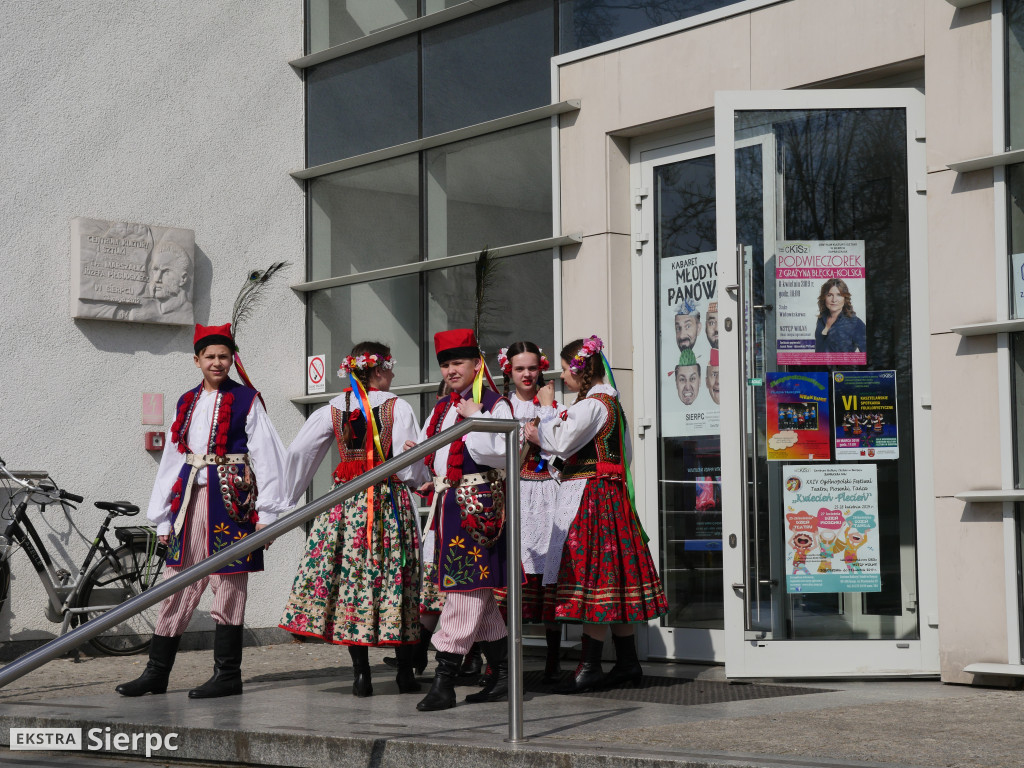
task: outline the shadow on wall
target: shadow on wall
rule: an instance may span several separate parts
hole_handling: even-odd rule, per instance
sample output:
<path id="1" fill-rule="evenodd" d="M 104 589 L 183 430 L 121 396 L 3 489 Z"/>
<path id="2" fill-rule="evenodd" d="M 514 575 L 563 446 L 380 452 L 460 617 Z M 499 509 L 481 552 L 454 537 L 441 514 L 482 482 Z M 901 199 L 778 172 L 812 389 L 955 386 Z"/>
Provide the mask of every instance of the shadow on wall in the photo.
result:
<path id="1" fill-rule="evenodd" d="M 191 341 L 194 330 L 192 326 L 166 325 L 123 322 L 98 319 L 74 319 L 75 324 L 98 351 L 131 354 L 144 351 L 158 355 L 170 352 L 187 351 L 191 349 Z M 197 243 L 195 250 L 195 276 L 193 294 L 194 317 L 197 323 L 208 324 L 211 310 L 210 287 L 212 280 L 212 262 Z M 227 322 L 226 318 L 217 322 Z"/>

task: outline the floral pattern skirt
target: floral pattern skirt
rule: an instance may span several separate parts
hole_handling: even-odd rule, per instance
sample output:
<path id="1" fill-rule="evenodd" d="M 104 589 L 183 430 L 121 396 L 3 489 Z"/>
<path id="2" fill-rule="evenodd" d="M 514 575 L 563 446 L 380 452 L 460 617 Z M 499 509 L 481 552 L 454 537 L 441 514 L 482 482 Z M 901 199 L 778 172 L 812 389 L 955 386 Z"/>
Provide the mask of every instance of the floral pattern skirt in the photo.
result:
<path id="1" fill-rule="evenodd" d="M 375 646 L 410 644 L 418 642 L 420 627 L 418 618 L 420 570 L 419 546 L 414 507 L 404 485 L 394 479 L 392 496 L 387 483 L 374 488 L 374 518 L 369 544 L 367 540 L 368 496 L 365 492 L 318 516 L 315 520 L 279 626 L 291 633 L 316 637 L 335 644 Z"/>
<path id="2" fill-rule="evenodd" d="M 562 554 L 556 591 L 555 620 L 562 621 L 606 624 L 645 622 L 668 612 L 668 604 L 651 555 L 641 536 L 621 480 L 594 478 L 587 481 L 578 512 L 570 526 Z"/>
<path id="3" fill-rule="evenodd" d="M 437 578 L 437 565 L 435 560 L 424 564 L 420 600 L 420 613 L 431 615 L 438 615 L 442 612 L 445 602 L 445 594 L 438 589 Z"/>
<path id="4" fill-rule="evenodd" d="M 556 590 L 555 585 L 543 585 L 543 573 L 526 574 L 526 582 L 523 586 L 522 599 L 522 622 L 528 624 L 534 624 L 555 621 L 555 604 Z M 507 588 L 494 589 L 494 595 L 503 617 L 507 620 Z"/>

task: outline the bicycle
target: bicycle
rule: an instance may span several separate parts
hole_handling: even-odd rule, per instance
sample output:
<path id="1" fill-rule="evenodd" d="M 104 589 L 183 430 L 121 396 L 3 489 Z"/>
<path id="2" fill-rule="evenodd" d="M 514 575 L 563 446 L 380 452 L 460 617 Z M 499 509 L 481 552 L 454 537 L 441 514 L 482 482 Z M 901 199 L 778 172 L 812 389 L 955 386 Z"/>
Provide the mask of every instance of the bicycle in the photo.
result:
<path id="1" fill-rule="evenodd" d="M 74 578 L 69 570 L 57 567 L 27 514 L 29 504 L 38 506 L 41 514 L 49 504 L 61 504 L 66 514 L 84 501 L 83 497 L 61 490 L 46 472 L 11 472 L 0 458 L 0 516 L 10 522 L 0 536 L 0 611 L 6 602 L 10 590 L 11 558 L 19 548 L 26 552 L 47 594 L 46 616 L 52 622 L 61 624 L 60 635 L 153 586 L 160 579 L 166 551 L 152 527 L 128 526 L 111 529 L 120 545 L 115 549 L 106 539 L 114 518 L 138 515 L 139 507 L 124 501 L 95 502 L 95 506 L 107 514 Z M 98 651 L 110 655 L 131 655 L 149 649 L 159 607 L 152 606 L 88 641 Z"/>

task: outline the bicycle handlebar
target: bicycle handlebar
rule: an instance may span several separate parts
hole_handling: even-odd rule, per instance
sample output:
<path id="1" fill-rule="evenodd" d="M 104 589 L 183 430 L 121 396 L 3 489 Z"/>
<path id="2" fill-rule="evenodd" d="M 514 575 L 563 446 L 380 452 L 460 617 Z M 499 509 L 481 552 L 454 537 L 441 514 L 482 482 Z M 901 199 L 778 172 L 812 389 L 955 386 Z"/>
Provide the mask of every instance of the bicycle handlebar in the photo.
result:
<path id="1" fill-rule="evenodd" d="M 50 480 L 47 484 L 21 479 L 14 475 L 0 457 L 0 476 L 19 485 L 29 493 L 48 497 L 60 503 L 69 502 L 80 503 L 84 502 L 84 497 L 71 493 L 59 488 Z"/>

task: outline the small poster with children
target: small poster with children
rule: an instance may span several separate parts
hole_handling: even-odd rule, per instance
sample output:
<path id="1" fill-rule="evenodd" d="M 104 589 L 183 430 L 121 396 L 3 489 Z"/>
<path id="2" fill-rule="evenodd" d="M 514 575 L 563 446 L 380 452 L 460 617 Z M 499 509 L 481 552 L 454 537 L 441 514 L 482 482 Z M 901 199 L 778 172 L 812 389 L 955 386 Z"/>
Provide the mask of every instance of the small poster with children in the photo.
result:
<path id="1" fill-rule="evenodd" d="M 767 435 L 767 457 L 769 461 L 831 460 L 829 373 L 825 372 L 789 373 L 769 371 L 766 375 Z"/>
<path id="2" fill-rule="evenodd" d="M 881 590 L 878 537 L 877 475 L 875 464 L 833 464 L 829 465 L 787 465 L 783 469 L 786 551 L 786 593 L 877 592 Z"/>
<path id="3" fill-rule="evenodd" d="M 690 437 L 720 434 L 719 350 L 717 284 L 717 252 L 711 252 L 662 257 L 659 269 L 659 306 L 657 320 L 659 329 L 660 424 L 662 436 Z"/>
<path id="4" fill-rule="evenodd" d="M 776 276 L 777 364 L 784 365 L 866 365 L 866 273 L 864 240 L 850 241 L 778 241 L 776 245 Z"/>
<path id="5" fill-rule="evenodd" d="M 870 460 L 899 458 L 899 448 L 896 397 L 896 371 L 846 371 L 833 373 L 833 404 L 836 460 Z"/>

